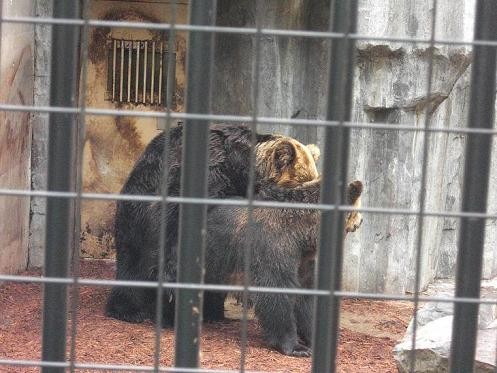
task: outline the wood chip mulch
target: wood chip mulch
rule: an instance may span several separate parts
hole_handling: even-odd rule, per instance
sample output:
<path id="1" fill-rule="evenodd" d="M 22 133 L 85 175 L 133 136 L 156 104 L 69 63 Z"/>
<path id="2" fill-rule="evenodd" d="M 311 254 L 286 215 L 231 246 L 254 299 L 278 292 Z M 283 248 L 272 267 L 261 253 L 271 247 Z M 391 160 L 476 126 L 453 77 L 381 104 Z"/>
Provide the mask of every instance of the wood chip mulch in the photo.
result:
<path id="1" fill-rule="evenodd" d="M 152 323 L 130 324 L 105 317 L 103 311 L 109 289 L 105 287 L 81 287 L 77 315 L 76 360 L 81 363 L 139 365 L 154 365 L 155 328 Z M 410 316 L 410 307 L 385 302 L 349 299 L 342 302 L 342 316 L 367 317 L 373 327 L 389 335 L 379 337 L 347 328 L 341 328 L 337 371 L 347 373 L 375 372 L 388 373 L 398 372 L 392 356 L 392 349 L 403 334 Z M 41 339 L 42 309 L 41 284 L 5 283 L 0 285 L 0 359 L 20 359 L 37 360 L 41 358 Z M 240 369 L 240 342 L 241 320 L 228 319 L 222 322 L 203 325 L 201 341 L 201 362 L 203 368 L 218 369 Z M 287 357 L 269 349 L 264 342 L 256 320 L 248 320 L 248 347 L 246 355 L 245 366 L 247 370 L 278 372 L 310 372 L 312 359 Z M 81 266 L 81 276 L 85 278 L 113 279 L 114 263 L 107 261 L 93 261 L 83 260 Z M 172 366 L 174 357 L 174 330 L 166 329 L 161 332 L 160 363 L 164 366 Z M 0 365 L 0 372 L 38 372 L 39 368 L 6 366 Z M 40 272 L 33 270 L 22 274 L 39 276 Z M 71 321 L 68 325 L 68 336 L 71 335 Z M 70 337 L 68 337 L 68 357 L 70 349 Z"/>

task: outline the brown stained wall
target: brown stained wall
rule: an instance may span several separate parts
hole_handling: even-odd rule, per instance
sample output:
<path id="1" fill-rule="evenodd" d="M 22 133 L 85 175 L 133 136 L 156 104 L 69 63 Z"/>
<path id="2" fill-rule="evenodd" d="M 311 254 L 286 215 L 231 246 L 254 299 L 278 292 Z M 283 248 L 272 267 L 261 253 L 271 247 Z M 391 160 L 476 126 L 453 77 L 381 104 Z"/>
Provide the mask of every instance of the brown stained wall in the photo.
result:
<path id="1" fill-rule="evenodd" d="M 17 105 L 33 105 L 33 26 L 26 24 L 15 24 L 3 23 L 1 30 L 0 70 L 0 102 Z M 0 116 L 0 188 L 30 190 L 30 165 L 31 127 L 28 113 L 1 111 Z M 21 198 L 6 196 L 0 196 L 0 237 L 2 244 L 0 248 L 0 273 L 15 273 L 26 268 L 28 257 L 29 214 L 29 198 Z M 27 16 L 32 15 L 32 0 L 17 0 L 13 2 L 3 2 L 1 13 L 5 16 Z"/>
<path id="2" fill-rule="evenodd" d="M 87 116 L 86 121 L 86 137 L 84 146 L 83 169 L 83 187 L 85 192 L 118 193 L 137 159 L 150 140 L 157 134 L 157 119 L 132 117 Z M 107 76 L 107 59 L 105 41 L 110 37 L 136 40 L 153 39 L 157 40 L 161 35 L 157 32 L 144 29 L 106 28 L 91 28 L 89 36 L 89 47 L 88 76 L 86 84 L 86 103 L 88 107 L 148 111 L 157 109 L 149 106 L 125 104 L 119 105 L 105 100 Z M 85 201 L 82 205 L 82 236 L 81 247 L 83 256 L 100 257 L 112 256 L 114 246 L 112 240 L 115 202 L 95 201 Z M 137 1 L 116 1 L 92 0 L 90 6 L 92 19 L 119 20 L 151 22 L 170 22 L 171 6 L 168 1 L 145 2 Z M 176 33 L 176 47 L 177 55 L 175 93 L 176 105 L 171 109 L 182 112 L 185 72 L 186 34 Z M 177 7 L 177 23 L 187 23 L 187 1 L 180 1 Z"/>

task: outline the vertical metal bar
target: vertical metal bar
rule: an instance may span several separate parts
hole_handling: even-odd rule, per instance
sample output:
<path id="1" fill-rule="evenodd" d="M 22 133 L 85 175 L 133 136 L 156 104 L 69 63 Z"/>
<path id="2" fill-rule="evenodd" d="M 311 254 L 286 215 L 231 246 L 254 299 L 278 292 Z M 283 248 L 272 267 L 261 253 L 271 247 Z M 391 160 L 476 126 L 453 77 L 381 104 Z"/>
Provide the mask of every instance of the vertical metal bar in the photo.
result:
<path id="1" fill-rule="evenodd" d="M 329 75 L 327 113 L 327 120 L 341 121 L 339 126 L 326 128 L 325 133 L 321 198 L 321 203 L 337 205 L 341 204 L 346 184 L 349 130 L 343 126 L 343 121 L 350 120 L 353 90 L 354 56 L 355 42 L 346 36 L 356 30 L 357 0 L 349 1 L 334 1 L 331 6 L 330 17 L 330 27 L 331 31 L 347 34 L 344 38 L 332 40 Z M 341 283 L 344 222 L 343 215 L 337 208 L 333 211 L 326 211 L 321 213 L 321 219 L 319 239 L 319 248 L 317 289 L 336 291 L 340 289 Z M 339 316 L 340 299 L 332 294 L 330 297 L 317 297 L 314 324 L 313 349 L 313 364 L 312 371 L 316 373 L 327 372 L 335 373 L 338 338 Z"/>
<path id="2" fill-rule="evenodd" d="M 131 80 L 132 60 L 132 49 L 133 41 L 129 41 L 128 61 L 128 76 L 127 98 L 127 102 L 130 102 L 131 100 Z"/>
<path id="3" fill-rule="evenodd" d="M 423 231 L 426 200 L 426 182 L 428 166 L 428 161 L 430 138 L 428 131 L 430 124 L 430 118 L 431 105 L 426 105 L 423 136 L 424 135 L 421 177 L 420 183 L 421 187 L 419 197 L 419 210 L 417 216 L 418 228 L 416 240 L 415 278 L 414 283 L 414 304 L 413 317 L 412 342 L 412 346 L 410 354 L 410 373 L 415 373 L 416 355 L 417 321 L 418 320 L 419 298 L 421 274 L 422 256 Z M 433 0 L 430 43 L 428 52 L 429 54 L 429 62 L 427 76 L 427 88 L 426 97 L 431 97 L 432 89 L 433 67 L 436 25 L 438 1 Z"/>
<path id="4" fill-rule="evenodd" d="M 162 90 L 163 70 L 163 60 L 164 56 L 163 51 L 163 42 L 161 42 L 160 45 L 160 54 L 159 69 L 158 96 L 158 104 L 160 105 L 162 102 Z M 171 63 L 170 60 L 169 63 Z"/>
<path id="5" fill-rule="evenodd" d="M 471 94 L 468 121 L 468 128 L 493 128 L 494 124 L 496 72 L 496 48 L 492 46 L 474 45 L 473 50 L 473 59 L 471 83 Z M 479 219 L 461 218 L 461 223 L 457 261 L 455 296 L 460 297 L 479 298 L 481 277 L 484 242 L 485 220 Z M 462 209 L 465 212 L 485 212 L 486 210 L 492 137 L 487 134 L 468 134 L 465 156 L 465 166 Z M 476 347 L 477 327 L 479 303 L 456 303 L 454 313 L 450 365 L 450 373 L 473 372 L 474 362 Z M 497 0 L 477 0 L 474 36 L 475 40 L 497 40 Z"/>
<path id="6" fill-rule="evenodd" d="M 86 88 L 88 72 L 88 38 L 89 28 L 88 24 L 89 16 L 89 0 L 82 0 L 84 23 L 81 34 L 81 48 L 80 52 L 81 64 L 81 86 L 79 92 L 79 102 L 80 112 L 78 120 L 78 126 L 75 155 L 76 153 L 76 164 L 75 187 L 77 193 L 77 197 L 75 201 L 74 212 L 75 221 L 72 260 L 72 274 L 74 281 L 71 293 L 71 330 L 70 353 L 70 365 L 69 369 L 71 373 L 76 372 L 76 345 L 77 333 L 78 307 L 80 300 L 80 287 L 79 283 L 80 269 L 80 245 L 81 223 L 81 201 L 83 170 L 83 155 L 85 138 L 86 102 Z"/>
<path id="7" fill-rule="evenodd" d="M 139 74 L 140 58 L 140 54 L 141 42 L 139 41 L 137 42 L 136 57 L 136 71 L 135 80 L 136 78 L 135 85 L 135 103 L 139 103 Z"/>
<path id="8" fill-rule="evenodd" d="M 119 96 L 119 102 L 123 102 L 123 94 L 124 86 L 123 88 L 124 82 L 124 70 L 125 48 L 125 44 L 124 40 L 121 40 L 121 44 L 120 42 L 121 48 L 120 68 L 120 82 L 119 87 L 120 85 Z"/>
<path id="9" fill-rule="evenodd" d="M 199 283 L 203 282 L 203 269 L 206 210 L 206 205 L 196 204 L 180 204 L 179 225 L 178 282 Z M 181 175 L 181 195 L 185 197 L 206 197 L 207 193 L 209 129 L 209 120 L 186 120 L 183 131 L 183 165 Z M 187 78 L 186 113 L 208 114 L 210 110 L 210 95 L 205 93 L 210 91 L 214 36 L 211 32 L 195 32 L 191 31 L 189 37 L 187 64 Z M 202 291 L 184 289 L 177 291 L 176 314 L 176 345 L 175 362 L 176 366 L 189 368 L 198 366 L 199 338 L 202 315 Z M 191 25 L 214 25 L 216 12 L 216 0 L 191 0 L 189 8 L 189 19 Z"/>
<path id="10" fill-rule="evenodd" d="M 148 49 L 148 41 L 144 41 L 144 61 L 143 80 L 143 104 L 147 103 L 146 102 L 146 98 L 147 78 L 147 69 Z"/>
<path id="11" fill-rule="evenodd" d="M 166 216 L 168 207 L 166 200 L 168 193 L 169 159 L 169 137 L 167 135 L 171 126 L 171 121 L 170 110 L 172 98 L 172 86 L 166 86 L 165 99 L 166 103 L 165 107 L 166 115 L 164 132 L 166 135 L 163 156 L 163 169 L 161 193 L 163 198 L 161 208 L 160 245 L 158 269 L 158 273 L 163 273 L 165 264 L 166 240 L 166 228 L 165 221 L 162 217 Z M 164 290 L 162 286 L 163 280 L 162 276 L 158 276 L 158 282 L 156 312 L 156 326 L 154 364 L 154 371 L 159 372 L 160 363 L 161 341 L 161 324 L 163 309 L 163 304 Z M 176 23 L 176 18 L 177 10 L 176 1 L 172 1 L 171 4 L 170 20 L 171 28 L 169 32 L 168 43 L 169 47 L 167 56 L 168 60 L 167 78 L 174 79 L 174 70 L 172 69 L 171 62 L 174 56 L 171 52 L 175 43 L 176 35 L 176 31 L 174 27 Z M 161 60 L 162 62 L 163 43 L 161 41 Z M 159 89 L 159 94 L 162 92 Z"/>
<path id="12" fill-rule="evenodd" d="M 117 49 L 117 40 L 113 40 L 113 59 L 112 64 L 113 68 L 112 69 L 112 99 L 113 103 L 115 101 L 116 91 L 116 69 Z"/>
<path id="13" fill-rule="evenodd" d="M 154 96 L 155 76 L 155 53 L 156 43 L 154 40 L 152 43 L 152 52 L 151 71 L 151 85 L 150 96 L 151 104 L 155 103 L 154 102 Z"/>
<path id="14" fill-rule="evenodd" d="M 77 51 L 79 35 L 79 29 L 73 26 L 53 25 L 51 72 L 50 106 L 73 107 L 76 102 L 77 72 Z M 49 114 L 48 174 L 48 190 L 53 191 L 74 191 L 74 161 L 73 146 L 75 141 L 76 127 L 76 118 L 73 114 L 55 113 Z M 69 255 L 72 243 L 73 216 L 73 201 L 66 198 L 50 197 L 47 202 L 45 263 L 44 275 L 48 277 L 68 277 Z M 67 297 L 67 286 L 62 284 L 48 284 L 44 285 L 43 314 L 42 359 L 46 361 L 64 362 L 66 353 Z M 79 2 L 71 2 L 62 1 L 54 2 L 53 13 L 53 18 L 80 18 Z M 63 368 L 45 367 L 41 369 L 45 373 L 65 372 Z"/>
<path id="15" fill-rule="evenodd" d="M 252 86 L 252 102 L 253 108 L 252 119 L 250 124 L 251 130 L 251 148 L 255 150 L 257 142 L 257 120 L 259 104 L 259 96 L 260 92 L 259 87 L 260 77 L 261 45 L 262 5 L 260 0 L 256 0 L 254 4 L 255 8 L 256 22 L 256 31 L 254 42 L 254 60 L 252 68 L 253 79 Z M 246 243 L 244 248 L 243 263 L 244 272 L 243 279 L 243 284 L 244 288 L 242 302 L 241 338 L 240 355 L 240 373 L 245 372 L 246 357 L 247 355 L 249 296 L 248 287 L 250 286 L 251 278 L 250 266 L 252 258 L 252 253 L 253 247 L 250 243 Z M 247 192 L 248 205 L 247 214 L 247 222 L 250 232 L 254 229 L 253 218 L 253 204 L 255 189 L 255 174 L 256 152 L 252 150 L 250 157 Z"/>

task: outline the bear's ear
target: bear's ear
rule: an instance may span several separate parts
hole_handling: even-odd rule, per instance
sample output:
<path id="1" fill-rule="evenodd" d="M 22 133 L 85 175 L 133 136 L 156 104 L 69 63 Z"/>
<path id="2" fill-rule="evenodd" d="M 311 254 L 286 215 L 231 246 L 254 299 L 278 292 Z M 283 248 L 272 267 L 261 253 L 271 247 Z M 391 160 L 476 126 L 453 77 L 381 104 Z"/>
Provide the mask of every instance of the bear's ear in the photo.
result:
<path id="1" fill-rule="evenodd" d="M 308 144 L 306 146 L 310 152 L 314 160 L 315 161 L 317 161 L 319 159 L 320 155 L 320 149 L 314 144 Z"/>
<path id="2" fill-rule="evenodd" d="M 363 190 L 363 185 L 361 181 L 357 180 L 354 181 L 350 183 L 349 184 L 347 190 L 347 199 L 349 204 L 351 205 L 355 205 L 358 203 Z"/>
<path id="3" fill-rule="evenodd" d="M 297 151 L 295 145 L 288 141 L 284 140 L 277 144 L 273 154 L 273 161 L 276 168 L 278 172 L 280 172 L 288 168 L 294 164 L 296 160 L 297 156 Z"/>

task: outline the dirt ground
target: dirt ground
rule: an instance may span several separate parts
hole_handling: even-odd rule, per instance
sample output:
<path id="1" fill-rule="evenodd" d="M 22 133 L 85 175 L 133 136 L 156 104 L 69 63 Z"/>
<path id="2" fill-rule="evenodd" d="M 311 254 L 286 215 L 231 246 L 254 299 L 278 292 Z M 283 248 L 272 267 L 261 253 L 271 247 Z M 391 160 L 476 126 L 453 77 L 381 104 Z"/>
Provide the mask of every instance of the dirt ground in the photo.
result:
<path id="1" fill-rule="evenodd" d="M 412 307 L 410 303 L 345 299 L 342 303 L 340 339 L 337 371 L 346 373 L 377 372 L 385 373 L 397 371 L 392 355 L 392 348 L 402 337 L 412 313 Z M 105 287 L 82 287 L 77 315 L 76 360 L 82 363 L 152 365 L 154 353 L 154 327 L 152 323 L 130 324 L 105 317 L 103 311 L 109 289 Z M 41 358 L 41 286 L 36 284 L 6 283 L 0 286 L 0 359 L 23 359 L 36 360 Z M 233 302 L 226 305 L 229 319 L 218 323 L 204 324 L 201 339 L 201 362 L 203 368 L 218 369 L 240 369 L 240 338 L 241 324 Z M 263 340 L 256 320 L 251 319 L 248 324 L 249 339 L 245 364 L 247 370 L 278 372 L 310 372 L 312 359 L 287 357 L 269 349 Z M 113 279 L 114 263 L 107 261 L 93 261 L 83 260 L 81 267 L 81 276 L 87 278 Z M 174 330 L 164 329 L 161 334 L 160 365 L 171 366 L 174 358 Z M 0 372 L 38 372 L 37 368 L 0 366 Z M 39 275 L 39 271 L 30 271 L 24 275 Z"/>

